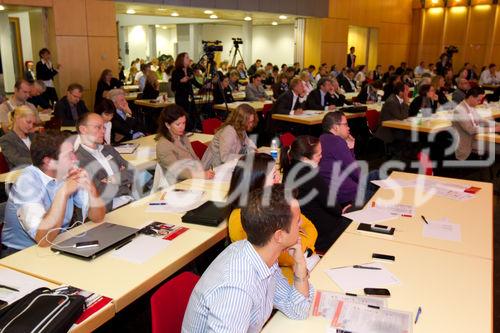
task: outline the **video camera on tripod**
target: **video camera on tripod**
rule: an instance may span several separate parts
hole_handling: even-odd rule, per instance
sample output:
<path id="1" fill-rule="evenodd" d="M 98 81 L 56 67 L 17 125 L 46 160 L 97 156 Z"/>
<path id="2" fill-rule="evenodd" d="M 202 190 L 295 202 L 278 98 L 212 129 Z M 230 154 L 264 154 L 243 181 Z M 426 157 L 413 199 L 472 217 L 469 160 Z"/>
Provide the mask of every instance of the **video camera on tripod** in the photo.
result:
<path id="1" fill-rule="evenodd" d="M 215 52 L 223 51 L 223 48 L 222 41 L 218 40 L 212 41 L 206 41 L 202 40 L 203 48 L 203 52 L 207 54 L 209 54 Z"/>
<path id="2" fill-rule="evenodd" d="M 239 48 L 239 45 L 243 44 L 243 40 L 240 38 L 232 38 L 234 47 L 237 49 Z"/>

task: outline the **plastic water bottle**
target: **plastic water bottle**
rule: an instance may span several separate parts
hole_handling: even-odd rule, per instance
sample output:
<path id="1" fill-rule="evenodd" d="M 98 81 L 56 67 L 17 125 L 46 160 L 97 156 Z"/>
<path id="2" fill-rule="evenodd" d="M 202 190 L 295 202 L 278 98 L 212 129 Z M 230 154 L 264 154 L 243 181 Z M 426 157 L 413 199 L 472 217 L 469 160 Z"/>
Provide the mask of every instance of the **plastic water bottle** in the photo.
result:
<path id="1" fill-rule="evenodd" d="M 276 139 L 273 139 L 271 143 L 271 147 L 270 154 L 276 161 L 278 157 L 278 144 Z"/>

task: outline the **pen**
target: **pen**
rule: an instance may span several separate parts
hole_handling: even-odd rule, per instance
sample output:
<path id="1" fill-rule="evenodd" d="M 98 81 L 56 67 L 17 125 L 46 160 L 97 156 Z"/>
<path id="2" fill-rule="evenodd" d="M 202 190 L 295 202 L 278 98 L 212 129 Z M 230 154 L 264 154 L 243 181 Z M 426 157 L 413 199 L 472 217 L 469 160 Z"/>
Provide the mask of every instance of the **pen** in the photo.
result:
<path id="1" fill-rule="evenodd" d="M 421 216 L 422 220 L 427 224 L 428 224 L 428 222 L 424 216 L 422 214 Z"/>
<path id="2" fill-rule="evenodd" d="M 353 268 L 362 269 L 377 270 L 381 270 L 381 268 L 377 267 L 372 267 L 359 265 L 356 265 L 352 266 Z"/>
<path id="3" fill-rule="evenodd" d="M 156 202 L 152 202 L 148 204 L 151 206 L 164 205 L 166 205 L 166 203 L 162 203 L 158 202 L 154 203 Z"/>
<path id="4" fill-rule="evenodd" d="M 117 250 L 123 247 L 133 241 L 131 240 L 133 239 L 129 239 L 129 240 L 121 244 L 114 249 Z"/>
<path id="5" fill-rule="evenodd" d="M 416 316 L 415 321 L 414 323 L 416 324 L 422 311 L 421 307 L 419 305 L 419 308 L 418 308 Z"/>
<path id="6" fill-rule="evenodd" d="M 0 285 L 0 289 L 1 288 L 17 292 L 19 292 L 19 290 L 15 288 L 4 285 Z"/>

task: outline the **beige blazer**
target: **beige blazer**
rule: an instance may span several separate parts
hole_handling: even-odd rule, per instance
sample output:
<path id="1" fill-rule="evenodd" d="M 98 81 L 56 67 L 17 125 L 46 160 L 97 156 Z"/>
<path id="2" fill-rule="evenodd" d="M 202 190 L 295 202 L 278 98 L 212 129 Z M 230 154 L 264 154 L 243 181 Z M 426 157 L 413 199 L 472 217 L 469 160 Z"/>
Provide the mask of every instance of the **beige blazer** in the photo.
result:
<path id="1" fill-rule="evenodd" d="M 162 168 L 165 175 L 170 185 L 180 180 L 184 180 L 192 177 L 192 173 L 191 170 L 196 170 L 200 171 L 201 167 L 199 159 L 195 153 L 188 138 L 186 136 L 182 136 L 179 140 L 172 142 L 163 137 L 158 140 L 156 147 L 156 154 L 158 163 Z"/>
<path id="2" fill-rule="evenodd" d="M 463 101 L 454 109 L 452 124 L 458 135 L 458 140 L 459 140 L 457 148 L 455 152 L 455 157 L 459 160 L 466 160 L 476 146 L 475 135 L 480 132 L 490 132 L 486 127 L 490 126 L 489 122 L 481 118 L 475 109 L 467 105 L 465 101 Z M 473 123 L 470 115 L 472 115 L 475 125 Z"/>

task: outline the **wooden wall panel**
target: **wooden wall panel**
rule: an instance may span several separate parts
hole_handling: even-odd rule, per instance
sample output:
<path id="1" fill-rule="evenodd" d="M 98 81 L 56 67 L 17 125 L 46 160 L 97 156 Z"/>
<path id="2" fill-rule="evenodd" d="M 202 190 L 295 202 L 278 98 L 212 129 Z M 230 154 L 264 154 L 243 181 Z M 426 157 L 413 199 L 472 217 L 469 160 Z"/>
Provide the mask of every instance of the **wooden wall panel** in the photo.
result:
<path id="1" fill-rule="evenodd" d="M 118 57 L 116 45 L 116 37 L 88 37 L 89 62 L 90 80 L 90 87 L 94 92 L 101 73 L 104 69 L 111 69 L 116 78 L 118 75 L 118 63 L 117 61 Z"/>
<path id="2" fill-rule="evenodd" d="M 53 4 L 53 0 L 0 0 L 0 3 L 6 4 L 19 5 L 29 6 L 44 7 L 51 7 Z"/>
<path id="3" fill-rule="evenodd" d="M 352 1 L 346 0 L 330 0 L 329 11 L 329 17 L 332 18 L 337 18 L 346 19 L 350 17 L 350 7 L 352 3 Z"/>
<path id="4" fill-rule="evenodd" d="M 86 0 L 87 32 L 89 36 L 117 36 L 116 27 L 116 21 L 115 4 L 113 1 L 91 0 Z"/>
<path id="5" fill-rule="evenodd" d="M 492 57 L 490 61 L 490 63 L 494 63 L 497 64 L 497 68 L 500 67 L 500 44 L 495 44 L 497 45 L 493 45 L 493 48 Z"/>
<path id="6" fill-rule="evenodd" d="M 346 66 L 346 56 L 347 42 L 343 43 L 323 43 L 321 49 L 321 63 L 325 62 L 329 65 L 337 64 L 337 71 Z"/>
<path id="7" fill-rule="evenodd" d="M 491 6 L 477 6 L 472 9 L 471 13 L 471 17 L 469 29 L 469 36 L 468 43 L 479 44 L 486 44 L 488 41 L 488 33 L 490 26 L 493 22 L 493 17 L 494 12 Z"/>
<path id="8" fill-rule="evenodd" d="M 441 42 L 442 33 L 444 25 L 444 12 L 443 8 L 431 8 L 433 9 L 426 10 L 426 14 L 425 25 L 423 29 L 423 40 L 424 44 L 440 44 Z"/>
<path id="9" fill-rule="evenodd" d="M 407 62 L 408 56 L 409 44 L 387 44 L 379 43 L 378 50 L 379 48 L 378 59 L 378 63 L 382 65 L 384 69 L 389 65 L 393 65 L 397 67 L 403 61 Z"/>
<path id="10" fill-rule="evenodd" d="M 349 21 L 344 19 L 322 19 L 321 22 L 322 28 L 321 41 L 323 42 L 338 43 L 347 42 L 348 29 Z"/>
<path id="11" fill-rule="evenodd" d="M 62 65 L 62 67 L 58 75 L 59 83 L 61 92 L 65 91 L 67 87 L 70 83 L 77 82 L 83 85 L 88 90 L 90 86 L 89 65 L 88 42 L 87 37 L 73 36 L 56 36 L 57 53 L 58 57 L 58 63 Z"/>
<path id="12" fill-rule="evenodd" d="M 464 44 L 464 40 L 467 29 L 467 15 L 468 7 L 457 7 L 455 8 L 451 8 L 448 10 L 446 26 L 446 33 L 444 37 L 444 45 L 451 45 L 449 44 L 460 46 Z"/>
<path id="13" fill-rule="evenodd" d="M 59 36 L 63 35 L 70 36 L 87 36 L 87 30 L 85 1 L 77 0 L 54 0 L 53 8 L 54 10 L 54 15 L 55 33 Z"/>
<path id="14" fill-rule="evenodd" d="M 321 64 L 321 49 L 322 23 L 322 19 L 306 19 L 305 24 L 304 52 L 304 67 L 313 64 L 317 67 Z"/>

